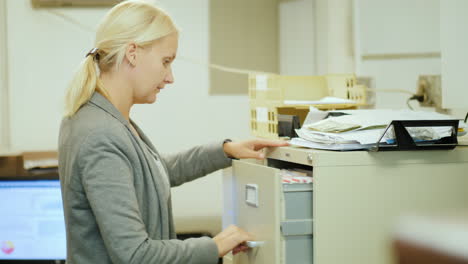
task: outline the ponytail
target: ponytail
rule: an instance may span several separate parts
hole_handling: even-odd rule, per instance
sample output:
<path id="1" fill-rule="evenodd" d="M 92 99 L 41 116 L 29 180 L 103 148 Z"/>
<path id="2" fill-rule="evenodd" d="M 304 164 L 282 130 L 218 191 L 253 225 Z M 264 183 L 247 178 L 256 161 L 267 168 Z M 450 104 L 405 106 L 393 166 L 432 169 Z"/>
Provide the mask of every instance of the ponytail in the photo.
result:
<path id="1" fill-rule="evenodd" d="M 98 73 L 94 59 L 94 56 L 86 56 L 86 57 L 81 64 L 78 69 L 70 84 L 66 95 L 65 104 L 65 116 L 69 117 L 75 114 L 80 108 L 83 105 L 89 100 L 95 91 L 99 91 L 105 95 L 108 95 L 103 88 L 102 83 L 99 79 Z"/>

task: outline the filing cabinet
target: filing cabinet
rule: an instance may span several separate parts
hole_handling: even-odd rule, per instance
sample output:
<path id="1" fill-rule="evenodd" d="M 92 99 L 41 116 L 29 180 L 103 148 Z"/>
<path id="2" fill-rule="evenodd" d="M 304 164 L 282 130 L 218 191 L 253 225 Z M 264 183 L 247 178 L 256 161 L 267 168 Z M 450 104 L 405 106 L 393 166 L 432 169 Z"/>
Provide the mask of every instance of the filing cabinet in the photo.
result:
<path id="1" fill-rule="evenodd" d="M 258 241 L 266 241 L 263 246 L 233 256 L 229 254 L 224 257 L 224 264 L 292 264 L 313 263 L 324 264 L 349 263 L 353 264 L 372 263 L 394 264 L 392 245 L 392 229 L 398 217 L 409 212 L 430 212 L 456 208 L 468 208 L 468 147 L 459 147 L 453 150 L 376 152 L 359 151 L 343 152 L 325 151 L 291 147 L 268 149 L 266 161 L 239 160 L 234 162 L 231 170 L 225 172 L 223 178 L 224 198 L 223 227 L 234 224 L 253 234 Z M 313 177 L 313 184 L 283 184 L 279 170 L 296 167 L 312 171 Z"/>

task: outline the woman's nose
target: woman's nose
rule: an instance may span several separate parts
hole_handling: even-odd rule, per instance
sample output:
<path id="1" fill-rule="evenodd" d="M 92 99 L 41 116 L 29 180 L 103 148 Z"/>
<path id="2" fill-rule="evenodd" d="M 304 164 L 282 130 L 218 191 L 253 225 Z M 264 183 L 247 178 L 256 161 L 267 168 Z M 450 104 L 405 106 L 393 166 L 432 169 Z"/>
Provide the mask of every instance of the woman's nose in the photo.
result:
<path id="1" fill-rule="evenodd" d="M 174 77 L 172 72 L 172 68 L 170 68 L 168 74 L 166 76 L 165 81 L 167 84 L 171 84 L 174 83 Z"/>

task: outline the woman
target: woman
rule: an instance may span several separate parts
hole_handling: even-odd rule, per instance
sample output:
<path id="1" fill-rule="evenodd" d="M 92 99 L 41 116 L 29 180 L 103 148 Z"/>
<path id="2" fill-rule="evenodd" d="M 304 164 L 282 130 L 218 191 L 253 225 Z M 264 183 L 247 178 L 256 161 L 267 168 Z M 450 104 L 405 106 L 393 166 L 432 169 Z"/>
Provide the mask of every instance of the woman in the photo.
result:
<path id="1" fill-rule="evenodd" d="M 146 3 L 133 1 L 122 3 L 112 8 L 101 23 L 96 34 L 96 47 L 89 52 L 69 88 L 66 99 L 66 116 L 62 122 L 59 139 L 59 165 L 67 233 L 67 263 L 103 264 L 108 263 L 198 263 L 202 264 L 217 263 L 218 259 L 231 250 L 235 253 L 245 250 L 244 242 L 251 239 L 250 235 L 237 227 L 231 226 L 212 239 L 207 237 L 181 241 L 176 239 L 174 228 L 171 205 L 170 187 L 176 186 L 229 166 L 232 158 L 264 158 L 259 150 L 268 146 L 283 146 L 287 143 L 254 140 L 242 142 L 218 142 L 208 145 L 195 147 L 185 152 L 170 156 L 161 156 L 141 130 L 129 117 L 130 109 L 134 104 L 153 103 L 161 89 L 174 82 L 171 66 L 177 53 L 178 32 L 170 17 L 154 6 Z"/>

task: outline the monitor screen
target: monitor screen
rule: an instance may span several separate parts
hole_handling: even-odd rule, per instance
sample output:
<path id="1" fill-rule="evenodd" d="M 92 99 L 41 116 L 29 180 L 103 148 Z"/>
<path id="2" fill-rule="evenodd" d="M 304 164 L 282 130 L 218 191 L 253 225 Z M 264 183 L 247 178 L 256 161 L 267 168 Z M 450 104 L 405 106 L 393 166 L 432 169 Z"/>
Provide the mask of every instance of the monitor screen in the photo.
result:
<path id="1" fill-rule="evenodd" d="M 13 179 L 6 180 L 0 178 L 0 264 L 6 260 L 62 260 L 66 259 L 66 237 L 63 210 L 61 196 L 60 183 L 58 179 L 49 180 Z"/>

